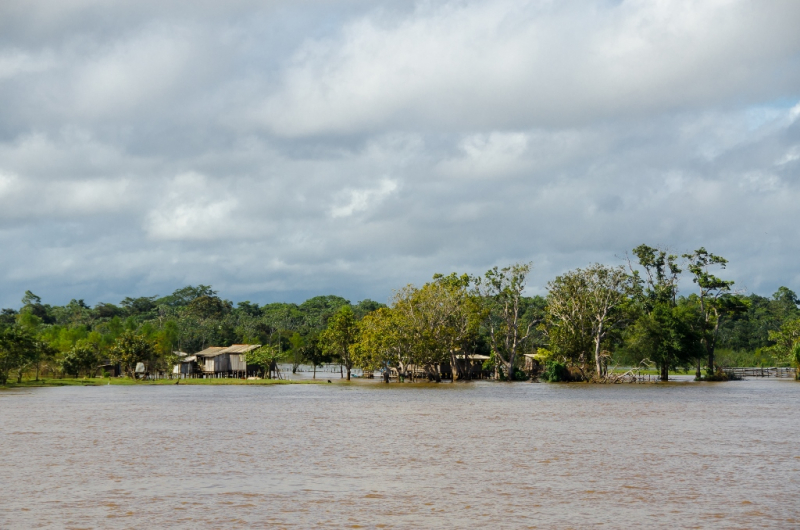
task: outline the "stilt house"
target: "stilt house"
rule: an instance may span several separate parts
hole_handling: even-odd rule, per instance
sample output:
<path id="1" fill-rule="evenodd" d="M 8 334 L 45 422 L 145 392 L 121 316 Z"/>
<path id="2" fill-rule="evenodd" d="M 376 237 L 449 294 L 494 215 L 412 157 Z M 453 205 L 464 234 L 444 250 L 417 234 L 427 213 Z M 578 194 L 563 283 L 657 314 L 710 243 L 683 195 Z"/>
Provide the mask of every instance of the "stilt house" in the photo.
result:
<path id="1" fill-rule="evenodd" d="M 227 347 L 219 347 L 213 346 L 199 352 L 194 355 L 199 372 L 205 375 L 210 375 L 217 376 L 221 375 L 236 376 L 245 376 L 247 372 L 246 353 L 259 348 L 260 344 L 237 344 Z"/>

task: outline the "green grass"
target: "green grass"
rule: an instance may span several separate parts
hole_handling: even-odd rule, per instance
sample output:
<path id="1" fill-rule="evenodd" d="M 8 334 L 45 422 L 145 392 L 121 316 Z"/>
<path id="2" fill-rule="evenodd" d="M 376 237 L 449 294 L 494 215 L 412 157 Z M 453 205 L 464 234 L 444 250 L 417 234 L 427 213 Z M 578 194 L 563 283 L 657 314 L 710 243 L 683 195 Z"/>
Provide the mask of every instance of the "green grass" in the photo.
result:
<path id="1" fill-rule="evenodd" d="M 299 381 L 271 379 L 247 380 L 230 378 L 208 379 L 194 379 L 143 381 L 139 380 L 135 381 L 126 377 L 121 378 L 66 378 L 62 379 L 46 378 L 41 378 L 37 381 L 23 379 L 21 384 L 11 380 L 4 386 L 0 386 L 0 388 L 60 387 L 65 386 L 103 386 L 107 385 L 124 386 L 174 385 L 179 381 L 179 385 L 243 385 L 254 386 L 284 384 L 312 384 L 325 382 L 322 380 Z"/>

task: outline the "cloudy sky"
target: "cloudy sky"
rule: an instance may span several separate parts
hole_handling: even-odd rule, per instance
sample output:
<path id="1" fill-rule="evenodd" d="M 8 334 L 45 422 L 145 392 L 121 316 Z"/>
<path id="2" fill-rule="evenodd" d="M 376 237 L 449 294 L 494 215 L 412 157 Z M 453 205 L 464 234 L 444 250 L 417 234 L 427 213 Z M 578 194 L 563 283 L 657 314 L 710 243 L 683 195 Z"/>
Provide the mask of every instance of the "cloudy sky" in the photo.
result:
<path id="1" fill-rule="evenodd" d="M 320 293 L 386 301 L 394 287 L 427 281 L 434 272 L 483 272 L 492 265 L 533 260 L 530 293 L 543 293 L 546 282 L 561 272 L 593 262 L 618 263 L 626 251 L 643 242 L 683 252 L 702 246 L 731 260 L 726 276 L 748 291 L 768 295 L 783 284 L 800 292 L 800 3 L 795 0 L 472 1 L 248 0 L 165 2 L 161 0 L 3 0 L 0 9 L 0 306 L 17 307 L 26 288 L 57 305 L 75 298 L 115 302 L 125 296 L 164 295 L 185 284 L 209 283 L 231 300 L 298 301 Z"/>

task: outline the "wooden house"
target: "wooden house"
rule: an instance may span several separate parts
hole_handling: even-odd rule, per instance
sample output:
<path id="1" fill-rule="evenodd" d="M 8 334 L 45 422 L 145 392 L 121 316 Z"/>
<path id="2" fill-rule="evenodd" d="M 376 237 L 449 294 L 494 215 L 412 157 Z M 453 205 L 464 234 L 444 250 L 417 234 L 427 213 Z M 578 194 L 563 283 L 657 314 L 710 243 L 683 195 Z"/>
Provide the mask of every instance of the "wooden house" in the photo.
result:
<path id="1" fill-rule="evenodd" d="M 247 372 L 246 353 L 261 347 L 257 344 L 236 344 L 228 347 L 220 347 L 212 346 L 195 354 L 196 362 L 199 372 L 206 376 L 219 377 L 220 375 L 233 376 L 245 376 Z"/>
<path id="2" fill-rule="evenodd" d="M 173 368 L 173 375 L 176 375 L 180 377 L 189 377 L 199 372 L 196 355 L 190 355 L 184 354 L 180 359 L 179 363 L 175 364 Z"/>
<path id="3" fill-rule="evenodd" d="M 490 376 L 490 372 L 483 369 L 483 363 L 491 358 L 489 356 L 477 354 L 471 355 L 456 355 L 456 362 L 460 371 L 465 379 L 482 379 Z M 450 369 L 450 376 L 452 379 L 453 372 L 458 373 L 458 371 Z"/>
<path id="4" fill-rule="evenodd" d="M 540 362 L 535 356 L 535 354 L 523 354 L 524 362 L 524 366 L 523 371 L 530 377 L 535 378 L 542 372 L 543 366 Z"/>

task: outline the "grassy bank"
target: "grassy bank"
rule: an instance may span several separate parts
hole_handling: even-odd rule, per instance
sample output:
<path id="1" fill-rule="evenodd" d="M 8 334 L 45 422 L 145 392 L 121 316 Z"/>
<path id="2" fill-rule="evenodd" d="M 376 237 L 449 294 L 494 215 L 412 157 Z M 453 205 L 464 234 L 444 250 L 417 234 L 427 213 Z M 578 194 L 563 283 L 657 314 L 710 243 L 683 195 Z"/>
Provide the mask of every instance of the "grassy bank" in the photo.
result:
<path id="1" fill-rule="evenodd" d="M 299 381 L 271 379 L 248 380 L 228 378 L 214 379 L 191 379 L 171 380 L 167 379 L 152 381 L 133 380 L 126 377 L 120 378 L 67 378 L 61 379 L 41 378 L 37 381 L 33 380 L 24 380 L 20 383 L 10 381 L 4 386 L 0 386 L 0 388 L 23 388 L 77 386 L 103 386 L 107 385 L 122 386 L 173 385 L 177 383 L 181 385 L 246 385 L 250 386 L 292 384 L 312 384 L 326 382 L 322 380 Z"/>

